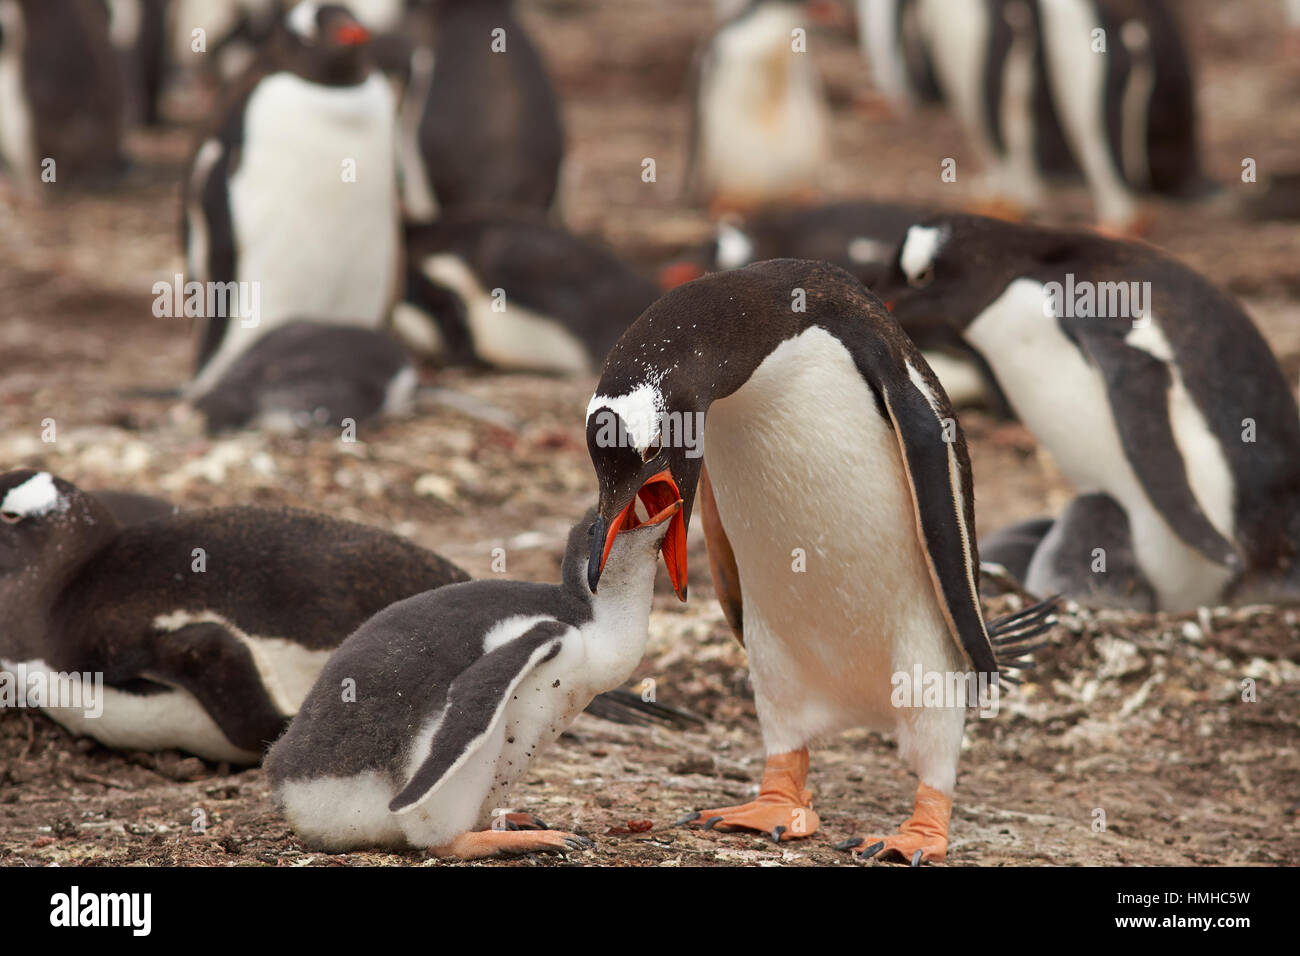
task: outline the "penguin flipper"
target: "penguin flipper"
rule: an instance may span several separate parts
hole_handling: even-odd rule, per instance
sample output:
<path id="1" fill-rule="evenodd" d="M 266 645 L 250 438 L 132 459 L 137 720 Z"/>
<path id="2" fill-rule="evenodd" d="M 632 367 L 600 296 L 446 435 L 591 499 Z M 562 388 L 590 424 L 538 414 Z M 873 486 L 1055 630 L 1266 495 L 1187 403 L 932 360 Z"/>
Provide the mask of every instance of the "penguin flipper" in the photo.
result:
<path id="1" fill-rule="evenodd" d="M 928 565 L 934 588 L 952 637 L 977 673 L 997 673 L 998 665 L 985 625 L 978 587 L 978 561 L 973 523 L 968 517 L 973 514 L 969 462 L 961 433 L 948 434 L 947 422 L 955 426 L 956 420 L 933 373 L 925 365 L 920 368 L 904 357 L 906 368 L 885 376 L 869 366 L 869 375 L 883 401 L 899 447 L 914 506 L 917 530 Z"/>
<path id="2" fill-rule="evenodd" d="M 1175 437 L 1168 404 L 1173 377 L 1165 360 L 1147 350 L 1127 343 L 1128 325 L 1122 334 L 1113 329 L 1096 328 L 1105 324 L 1094 318 L 1070 322 L 1069 335 L 1081 344 L 1100 369 L 1124 453 L 1150 500 L 1180 539 L 1212 561 L 1231 569 L 1240 569 L 1243 562 L 1235 546 L 1215 528 L 1200 505 L 1188 481 L 1188 467 L 1197 464 L 1184 459 Z M 1141 414 L 1123 414 L 1124 410 L 1140 410 Z"/>
<path id="3" fill-rule="evenodd" d="M 429 796 L 467 762 L 485 741 L 501 718 L 515 688 L 534 668 L 559 653 L 563 636 L 572 629 L 559 621 L 545 621 L 483 656 L 453 680 L 449 689 L 443 718 L 431 740 L 428 754 L 402 790 L 389 804 L 389 810 L 394 813 L 408 812 Z"/>
<path id="4" fill-rule="evenodd" d="M 154 648 L 150 666 L 137 676 L 182 689 L 193 695 L 231 743 L 240 748 L 254 753 L 261 752 L 283 732 L 291 716 L 278 709 L 248 645 L 229 629 L 217 621 L 199 621 L 163 634 Z"/>
<path id="5" fill-rule="evenodd" d="M 743 627 L 743 606 L 739 573 L 733 549 L 721 522 L 706 465 L 702 465 L 697 490 L 711 573 L 716 595 L 725 617 L 739 643 L 744 646 Z"/>

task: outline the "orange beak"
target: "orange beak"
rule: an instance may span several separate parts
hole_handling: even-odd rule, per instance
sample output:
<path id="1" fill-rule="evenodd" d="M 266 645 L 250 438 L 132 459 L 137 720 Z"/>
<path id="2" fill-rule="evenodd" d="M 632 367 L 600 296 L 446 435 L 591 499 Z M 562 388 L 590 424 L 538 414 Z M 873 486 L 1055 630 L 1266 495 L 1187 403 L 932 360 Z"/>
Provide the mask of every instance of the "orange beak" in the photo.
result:
<path id="1" fill-rule="evenodd" d="M 600 561 L 602 572 L 618 533 L 641 526 L 657 525 L 666 520 L 672 522 L 661 547 L 661 552 L 676 594 L 681 601 L 686 601 L 687 585 L 687 558 L 685 521 L 682 511 L 682 498 L 669 470 L 664 470 L 650 477 L 637 492 L 637 496 L 615 517 L 607 530 Z M 637 515 L 635 509 L 637 498 L 643 503 L 650 517 L 643 522 Z"/>
<path id="2" fill-rule="evenodd" d="M 341 45 L 348 46 L 364 44 L 370 40 L 370 32 L 359 23 L 349 23 L 341 26 L 334 33 L 335 41 Z"/>

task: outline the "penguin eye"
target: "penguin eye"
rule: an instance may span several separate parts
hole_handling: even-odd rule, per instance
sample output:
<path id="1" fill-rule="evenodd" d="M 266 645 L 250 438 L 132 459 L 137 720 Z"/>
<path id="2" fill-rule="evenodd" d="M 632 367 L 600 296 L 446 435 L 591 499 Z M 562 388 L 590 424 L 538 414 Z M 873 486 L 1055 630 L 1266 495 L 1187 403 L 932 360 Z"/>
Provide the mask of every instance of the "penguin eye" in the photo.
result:
<path id="1" fill-rule="evenodd" d="M 662 433 L 658 433 L 647 448 L 643 451 L 642 456 L 643 463 L 647 463 L 660 453 L 662 449 Z"/>
<path id="2" fill-rule="evenodd" d="M 22 520 L 23 515 L 13 512 L 0 512 L 0 520 L 7 524 L 15 524 Z"/>
<path id="3" fill-rule="evenodd" d="M 913 276 L 909 278 L 909 284 L 914 287 L 921 288 L 927 286 L 933 280 L 933 263 L 928 263 Z"/>

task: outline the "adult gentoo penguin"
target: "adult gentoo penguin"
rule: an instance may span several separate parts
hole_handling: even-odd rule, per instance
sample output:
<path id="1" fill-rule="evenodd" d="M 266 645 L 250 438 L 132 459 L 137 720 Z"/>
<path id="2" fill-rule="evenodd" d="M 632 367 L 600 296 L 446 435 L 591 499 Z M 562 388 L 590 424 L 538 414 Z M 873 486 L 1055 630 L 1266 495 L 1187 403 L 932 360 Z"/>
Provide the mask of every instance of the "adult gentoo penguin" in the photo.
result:
<path id="1" fill-rule="evenodd" d="M 971 216 L 943 216 L 911 227 L 898 253 L 891 282 L 882 292 L 905 329 L 914 321 L 946 321 L 986 360 L 1014 410 L 1080 494 L 1105 493 L 1124 510 L 1129 536 L 1109 542 L 1101 534 L 1123 523 L 1082 521 L 1079 532 L 1108 553 L 1131 548 L 1159 609 L 1178 610 L 1229 600 L 1280 599 L 1295 593 L 1300 532 L 1300 421 L 1295 400 L 1268 346 L 1236 301 L 1198 275 L 1150 246 L 1079 232 L 1032 228 Z M 1078 581 L 1091 575 L 1092 548 L 1072 551 Z M 1051 559 L 1054 583 L 1062 578 L 1064 554 Z M 1027 584 L 1034 591 L 1036 553 Z"/>
<path id="2" fill-rule="evenodd" d="M 187 511 L 122 527 L 101 500 L 46 472 L 18 471 L 0 476 L 0 603 L 5 607 L 5 627 L 0 636 L 0 667 L 26 666 L 27 672 L 103 672 L 103 715 L 90 720 L 75 708 L 49 708 L 47 713 L 70 730 L 122 749 L 183 749 L 209 759 L 253 763 L 285 727 L 333 649 L 368 616 L 412 594 L 469 578 L 455 565 L 390 533 L 322 515 L 293 509 L 224 508 Z"/>
<path id="3" fill-rule="evenodd" d="M 107 11 L 102 0 L 0 0 L 0 163 L 24 189 L 42 183 L 75 184 L 118 173 L 125 166 L 122 149 L 125 103 L 123 84 L 109 36 Z"/>
<path id="4" fill-rule="evenodd" d="M 414 348 L 454 364 L 481 364 L 504 369 L 575 373 L 595 371 L 624 330 L 659 294 L 652 280 L 638 274 L 601 243 L 572 234 L 535 211 L 481 209 L 448 213 L 431 224 L 408 227 L 406 234 L 407 275 L 404 300 L 394 312 L 395 330 Z"/>
<path id="5" fill-rule="evenodd" d="M 519 817 L 505 819 L 506 827 L 486 829 L 534 758 L 563 731 L 596 694 L 625 682 L 641 659 L 646 641 L 658 549 L 680 505 L 676 500 L 641 523 L 632 521 L 611 542 L 599 595 L 587 588 L 592 513 L 570 532 L 560 586 L 482 580 L 410 598 L 378 614 L 338 648 L 285 735 L 270 751 L 266 766 L 275 799 L 296 831 L 311 844 L 333 851 L 365 846 L 427 846 L 437 855 L 475 858 L 499 853 L 589 847 L 591 842 L 566 832 L 512 828 Z M 348 679 L 355 683 L 355 699 L 348 701 L 339 690 Z"/>
<path id="6" fill-rule="evenodd" d="M 289 11 L 271 49 L 222 113 L 211 134 L 201 138 L 185 182 L 184 238 L 189 279 L 239 293 L 239 315 L 224 307 L 205 317 L 190 398 L 210 388 L 253 341 L 281 323 L 300 318 L 376 328 L 386 319 L 400 270 L 394 134 L 394 105 L 388 82 L 372 68 L 367 50 L 369 32 L 343 7 L 303 0 Z"/>
<path id="7" fill-rule="evenodd" d="M 828 147 L 829 114 L 817 69 L 807 48 L 797 49 L 796 31 L 807 28 L 795 0 L 749 0 L 740 11 L 723 23 L 705 43 L 696 65 L 687 189 L 696 199 L 709 202 L 715 211 L 742 210 L 780 199 L 805 199 L 815 192 Z"/>
<path id="8" fill-rule="evenodd" d="M 1021 647 L 1049 610 L 1037 605 L 1021 617 L 986 627 L 979 602 L 972 482 L 965 441 L 941 387 L 917 350 L 877 300 L 846 272 L 824 262 L 775 260 L 695 280 L 668 293 L 643 314 L 612 350 L 587 413 L 587 441 L 601 491 L 589 571 L 593 591 L 602 583 L 602 562 L 640 501 L 652 512 L 682 500 L 662 551 L 679 596 L 686 595 L 686 528 L 699 492 L 715 587 L 729 621 L 746 646 L 768 765 L 756 801 L 688 816 L 701 823 L 761 830 L 779 839 L 809 835 L 820 823 L 805 789 L 809 742 L 841 729 L 865 726 L 898 733 L 900 753 L 920 778 L 914 815 L 895 835 L 867 842 L 866 856 L 887 849 L 916 861 L 943 859 L 964 719 L 963 706 L 894 707 L 891 676 L 918 667 L 927 673 L 997 675 L 1002 639 Z M 703 422 L 703 454 L 682 436 Z"/>
<path id="9" fill-rule="evenodd" d="M 564 151 L 564 135 L 557 99 L 543 60 L 513 11 L 511 0 L 435 0 L 436 38 L 431 51 L 422 47 L 413 53 L 409 83 L 403 97 L 401 123 L 404 136 L 412 136 L 414 147 L 403 151 L 404 192 L 409 217 L 425 222 L 437 212 L 479 205 L 509 205 L 547 211 L 555 201 Z"/>

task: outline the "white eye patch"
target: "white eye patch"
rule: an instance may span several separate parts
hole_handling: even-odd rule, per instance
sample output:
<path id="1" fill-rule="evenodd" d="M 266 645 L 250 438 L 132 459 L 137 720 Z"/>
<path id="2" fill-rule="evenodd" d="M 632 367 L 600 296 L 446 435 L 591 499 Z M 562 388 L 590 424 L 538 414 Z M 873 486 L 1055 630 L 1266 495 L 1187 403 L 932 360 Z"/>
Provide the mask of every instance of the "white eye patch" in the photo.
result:
<path id="1" fill-rule="evenodd" d="M 314 0 L 302 0 L 289 11 L 286 19 L 286 23 L 290 30 L 300 37 L 306 40 L 315 40 L 318 34 L 317 21 L 317 16 L 319 12 L 319 4 Z"/>
<path id="2" fill-rule="evenodd" d="M 65 510 L 66 502 L 59 493 L 50 474 L 42 471 L 30 478 L 22 484 L 10 489 L 0 504 L 0 513 L 22 517 L 43 515 L 53 510 Z"/>
<path id="3" fill-rule="evenodd" d="M 933 268 L 933 263 L 943 245 L 948 238 L 946 230 L 941 227 L 929 227 L 914 225 L 909 228 L 903 244 L 900 256 L 900 265 L 909 282 L 914 282 L 920 277 L 928 274 Z"/>

